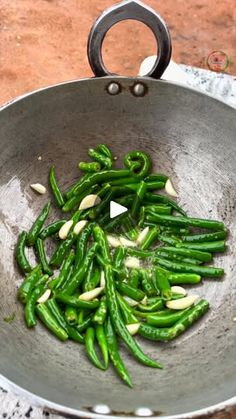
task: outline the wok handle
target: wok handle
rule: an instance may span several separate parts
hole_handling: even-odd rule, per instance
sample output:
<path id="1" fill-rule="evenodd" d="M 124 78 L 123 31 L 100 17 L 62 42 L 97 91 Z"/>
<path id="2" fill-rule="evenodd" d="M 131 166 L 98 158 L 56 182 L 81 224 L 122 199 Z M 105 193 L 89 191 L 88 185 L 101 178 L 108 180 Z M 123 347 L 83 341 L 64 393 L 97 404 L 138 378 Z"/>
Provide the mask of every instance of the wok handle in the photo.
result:
<path id="1" fill-rule="evenodd" d="M 169 63 L 171 55 L 171 38 L 167 26 L 161 17 L 152 9 L 144 4 L 140 1 L 126 0 L 105 10 L 95 22 L 91 29 L 88 40 L 87 49 L 88 59 L 92 70 L 97 77 L 101 77 L 111 75 L 105 66 L 101 55 L 103 41 L 108 30 L 115 24 L 121 21 L 129 19 L 137 20 L 147 25 L 152 31 L 156 39 L 158 46 L 158 53 L 157 58 L 153 67 L 147 75 L 158 80 L 162 75 Z"/>

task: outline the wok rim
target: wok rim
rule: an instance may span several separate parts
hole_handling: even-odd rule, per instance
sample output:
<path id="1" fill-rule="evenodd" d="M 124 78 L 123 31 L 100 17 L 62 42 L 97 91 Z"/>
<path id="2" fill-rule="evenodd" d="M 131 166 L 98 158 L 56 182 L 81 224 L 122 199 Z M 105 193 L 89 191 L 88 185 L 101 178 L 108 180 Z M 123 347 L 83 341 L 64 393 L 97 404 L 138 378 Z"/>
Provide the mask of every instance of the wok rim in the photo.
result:
<path id="1" fill-rule="evenodd" d="M 3 385 L 5 389 L 13 392 L 16 396 L 23 397 L 36 407 L 46 409 L 55 414 L 72 415 L 76 418 L 95 419 L 115 419 L 120 418 L 133 419 L 134 416 L 125 415 L 103 414 L 71 408 L 48 400 L 29 391 L 10 380 L 0 373 L 0 386 Z M 97 77 L 76 79 L 66 81 L 42 87 L 11 99 L 0 106 L 0 112 L 28 97 L 57 87 L 64 86 L 81 82 L 95 81 L 102 80 L 100 81 L 109 80 L 114 81 L 118 80 L 143 81 L 152 82 L 170 85 L 177 86 L 188 91 L 191 91 L 199 95 L 207 97 L 212 100 L 216 101 L 232 110 L 236 109 L 232 106 L 224 101 L 208 93 L 203 92 L 196 88 L 190 87 L 184 83 L 174 82 L 166 80 L 155 79 L 145 76 L 130 77 L 114 75 L 115 76 L 110 75 L 98 78 Z M 236 407 L 236 396 L 230 398 L 213 405 L 197 410 L 170 416 L 156 415 L 148 416 L 153 418 L 174 419 L 191 419 L 203 417 L 216 413 L 225 412 L 227 408 Z M 140 418 L 142 416 L 135 416 Z"/>

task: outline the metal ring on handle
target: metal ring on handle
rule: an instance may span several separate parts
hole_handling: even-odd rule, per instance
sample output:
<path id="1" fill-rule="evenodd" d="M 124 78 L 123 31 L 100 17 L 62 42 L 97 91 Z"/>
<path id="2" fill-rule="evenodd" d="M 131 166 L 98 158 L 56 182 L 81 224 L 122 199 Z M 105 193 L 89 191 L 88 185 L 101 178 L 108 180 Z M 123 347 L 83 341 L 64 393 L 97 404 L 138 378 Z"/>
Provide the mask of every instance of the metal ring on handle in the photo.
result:
<path id="1" fill-rule="evenodd" d="M 137 20 L 148 26 L 152 31 L 156 39 L 158 46 L 158 53 L 156 61 L 152 69 L 147 75 L 154 78 L 159 79 L 162 75 L 169 63 L 171 55 L 171 38 L 167 26 L 160 16 L 152 9 L 141 2 L 136 0 L 126 0 L 104 11 L 100 17 L 95 22 L 90 32 L 87 47 L 87 52 L 90 65 L 92 70 L 97 77 L 101 77 L 111 75 L 105 66 L 101 55 L 103 41 L 108 30 L 115 24 L 121 21 L 129 19 Z"/>

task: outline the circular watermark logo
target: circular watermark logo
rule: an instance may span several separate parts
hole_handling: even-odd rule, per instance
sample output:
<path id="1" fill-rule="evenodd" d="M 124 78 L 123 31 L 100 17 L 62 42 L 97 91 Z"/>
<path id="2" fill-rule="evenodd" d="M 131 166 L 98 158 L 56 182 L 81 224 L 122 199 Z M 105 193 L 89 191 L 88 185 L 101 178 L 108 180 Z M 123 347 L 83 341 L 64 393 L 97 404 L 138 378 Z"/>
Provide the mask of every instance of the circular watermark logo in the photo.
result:
<path id="1" fill-rule="evenodd" d="M 228 66 L 229 66 L 230 62 L 228 55 L 225 52 L 221 51 L 213 51 L 208 55 L 207 60 L 207 64 L 209 69 L 213 71 L 220 72 L 225 71 Z"/>

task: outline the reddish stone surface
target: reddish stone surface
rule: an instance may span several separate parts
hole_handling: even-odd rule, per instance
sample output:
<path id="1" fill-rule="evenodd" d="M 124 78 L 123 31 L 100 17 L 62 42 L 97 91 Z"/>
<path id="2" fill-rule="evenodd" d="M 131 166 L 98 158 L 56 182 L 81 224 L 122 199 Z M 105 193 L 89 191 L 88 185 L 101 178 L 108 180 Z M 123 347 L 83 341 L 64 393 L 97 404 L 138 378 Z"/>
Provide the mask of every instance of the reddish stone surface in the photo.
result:
<path id="1" fill-rule="evenodd" d="M 86 46 L 88 34 L 91 26 L 96 17 L 107 7 L 113 5 L 113 0 L 1 0 L 0 5 L 0 104 L 14 97 L 38 88 L 66 80 L 74 79 L 82 77 L 91 76 L 86 54 Z M 146 0 L 146 3 L 156 9 L 169 25 L 173 43 L 173 59 L 180 63 L 207 68 L 206 61 L 208 54 L 215 50 L 222 50 L 230 57 L 233 62 L 225 71 L 236 75 L 236 14 L 233 8 L 234 0 L 169 0 L 162 1 L 152 0 Z M 121 74 L 136 74 L 142 59 L 155 53 L 156 46 L 152 35 L 148 29 L 141 23 L 131 21 L 120 23 L 109 32 L 104 44 L 104 59 L 110 71 L 115 71 Z"/>

